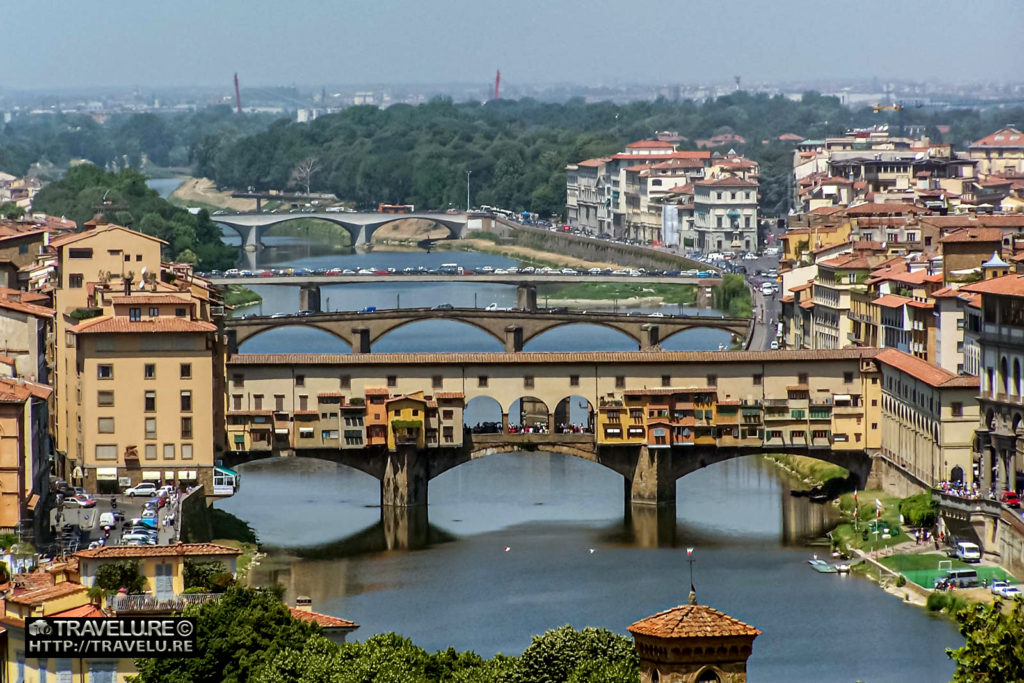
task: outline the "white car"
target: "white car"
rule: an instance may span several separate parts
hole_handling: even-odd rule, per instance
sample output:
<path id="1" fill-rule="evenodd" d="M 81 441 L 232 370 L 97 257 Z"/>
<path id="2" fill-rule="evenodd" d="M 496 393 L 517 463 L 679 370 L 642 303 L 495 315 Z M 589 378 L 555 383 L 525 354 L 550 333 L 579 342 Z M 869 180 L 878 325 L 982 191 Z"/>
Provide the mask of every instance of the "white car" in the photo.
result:
<path id="1" fill-rule="evenodd" d="M 743 260 L 757 260 L 758 256 L 752 252 L 749 252 L 743 256 Z"/>
<path id="2" fill-rule="evenodd" d="M 770 349 L 773 350 L 778 350 L 780 347 L 779 343 L 777 340 L 773 340 L 770 344 Z"/>
<path id="3" fill-rule="evenodd" d="M 994 595 L 1000 595 L 1002 591 L 1009 587 L 1009 582 L 1002 580 L 993 580 L 990 586 L 990 592 Z"/>
<path id="4" fill-rule="evenodd" d="M 1008 599 L 1013 599 L 1024 594 L 1017 586 L 1008 586 L 999 593 L 1000 597 L 1001 596 Z"/>
<path id="5" fill-rule="evenodd" d="M 156 484 L 151 482 L 143 482 L 126 490 L 125 494 L 131 497 L 138 495 L 150 497 L 155 495 L 158 489 Z"/>

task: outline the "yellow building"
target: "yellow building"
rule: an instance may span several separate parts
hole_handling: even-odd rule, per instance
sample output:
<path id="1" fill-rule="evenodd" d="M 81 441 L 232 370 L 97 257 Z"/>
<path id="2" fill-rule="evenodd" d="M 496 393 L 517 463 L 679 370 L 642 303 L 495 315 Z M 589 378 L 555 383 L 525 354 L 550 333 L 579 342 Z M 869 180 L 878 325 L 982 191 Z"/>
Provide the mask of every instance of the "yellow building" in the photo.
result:
<path id="1" fill-rule="evenodd" d="M 396 450 L 398 446 L 413 446 L 423 449 L 426 445 L 426 416 L 427 402 L 423 397 L 422 391 L 414 394 L 399 396 L 386 401 L 386 407 L 389 425 L 387 443 L 389 450 Z"/>
<path id="2" fill-rule="evenodd" d="M 990 174 L 1017 174 L 1024 173 L 1024 133 L 1012 127 L 1008 126 L 972 143 L 969 147 L 969 159 L 977 161 L 977 173 L 983 177 Z"/>
<path id="3" fill-rule="evenodd" d="M 55 239 L 51 244 L 58 258 L 54 298 L 57 315 L 53 357 L 57 379 L 53 428 L 62 473 L 91 490 L 112 492 L 144 480 L 180 484 L 202 483 L 211 491 L 214 454 L 223 445 L 223 345 L 212 320 L 217 302 L 203 280 L 192 276 L 188 265 L 165 266 L 159 259 L 163 241 L 116 225 L 90 224 L 88 230 Z"/>
<path id="4" fill-rule="evenodd" d="M 38 531 L 32 524 L 34 511 L 41 498 L 45 501 L 49 493 L 49 473 L 47 464 L 48 442 L 46 435 L 46 402 L 51 393 L 49 386 L 0 377 L 0 532 L 18 534 L 25 538 Z"/>

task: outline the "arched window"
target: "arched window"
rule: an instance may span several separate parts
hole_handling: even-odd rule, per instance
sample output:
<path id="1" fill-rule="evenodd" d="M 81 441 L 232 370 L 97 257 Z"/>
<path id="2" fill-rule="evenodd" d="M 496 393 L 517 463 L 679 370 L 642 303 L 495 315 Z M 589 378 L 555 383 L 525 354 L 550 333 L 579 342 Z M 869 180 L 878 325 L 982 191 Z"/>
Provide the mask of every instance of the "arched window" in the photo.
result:
<path id="1" fill-rule="evenodd" d="M 1021 397 L 1021 368 L 1019 359 L 1015 357 L 1013 365 L 1013 392 L 1017 397 Z"/>
<path id="2" fill-rule="evenodd" d="M 1000 375 L 999 379 L 1003 394 L 1008 393 L 1008 388 L 1009 376 L 1007 359 L 1004 355 L 1000 361 L 999 371 Z"/>
<path id="3" fill-rule="evenodd" d="M 696 683 L 721 683 L 721 679 L 713 669 L 708 668 L 703 670 L 696 679 Z"/>

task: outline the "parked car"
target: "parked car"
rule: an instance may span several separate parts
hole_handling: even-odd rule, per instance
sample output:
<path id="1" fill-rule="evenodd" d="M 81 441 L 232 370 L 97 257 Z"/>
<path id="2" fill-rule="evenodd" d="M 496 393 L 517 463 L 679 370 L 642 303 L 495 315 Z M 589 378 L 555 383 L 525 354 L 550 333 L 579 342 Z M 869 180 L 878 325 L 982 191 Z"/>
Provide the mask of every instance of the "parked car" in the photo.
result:
<path id="1" fill-rule="evenodd" d="M 990 586 L 990 592 L 994 595 L 998 595 L 1002 593 L 1000 592 L 1010 585 L 1007 581 L 1003 580 L 993 580 Z"/>
<path id="2" fill-rule="evenodd" d="M 1011 600 L 1018 596 L 1024 594 L 1017 586 L 1008 586 L 1002 590 L 999 595 L 1003 597 Z"/>
<path id="3" fill-rule="evenodd" d="M 432 307 L 432 310 L 453 310 L 454 306 L 449 303 L 441 303 L 443 304 L 438 304 Z"/>
<path id="4" fill-rule="evenodd" d="M 1012 508 L 1020 508 L 1020 499 L 1017 493 L 1013 491 L 1004 491 L 1000 497 L 1000 502 Z"/>
<path id="5" fill-rule="evenodd" d="M 96 502 L 91 499 L 78 496 L 72 496 L 64 498 L 64 505 L 75 506 L 85 508 L 91 508 L 96 506 Z"/>
<path id="6" fill-rule="evenodd" d="M 126 490 L 125 494 L 132 498 L 138 495 L 152 496 L 156 494 L 157 490 L 157 484 L 150 482 L 143 482 Z"/>
<path id="7" fill-rule="evenodd" d="M 120 522 L 124 522 L 124 515 L 122 511 L 118 510 L 109 511 L 101 513 L 99 519 L 99 524 L 102 529 L 109 529 L 115 527 Z"/>
<path id="8" fill-rule="evenodd" d="M 156 541 L 146 534 L 136 534 L 130 533 L 122 535 L 121 539 L 121 543 L 125 545 L 132 545 L 136 546 L 145 545 L 156 545 Z"/>
<path id="9" fill-rule="evenodd" d="M 979 546 L 973 542 L 961 541 L 956 543 L 956 548 L 955 552 L 956 558 L 966 562 L 980 562 L 981 558 L 981 554 Z"/>

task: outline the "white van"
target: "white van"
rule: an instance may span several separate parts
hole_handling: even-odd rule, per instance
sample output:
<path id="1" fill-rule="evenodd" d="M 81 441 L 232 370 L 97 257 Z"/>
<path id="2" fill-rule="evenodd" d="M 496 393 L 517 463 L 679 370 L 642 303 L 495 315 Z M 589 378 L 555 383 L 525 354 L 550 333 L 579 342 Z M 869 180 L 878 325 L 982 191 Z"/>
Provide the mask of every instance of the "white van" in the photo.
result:
<path id="1" fill-rule="evenodd" d="M 773 296 L 775 289 L 771 283 L 766 282 L 761 285 L 761 292 L 763 296 Z"/>
<path id="2" fill-rule="evenodd" d="M 980 548 L 976 543 L 961 541 L 956 543 L 956 557 L 965 562 L 980 562 L 981 558 Z"/>

